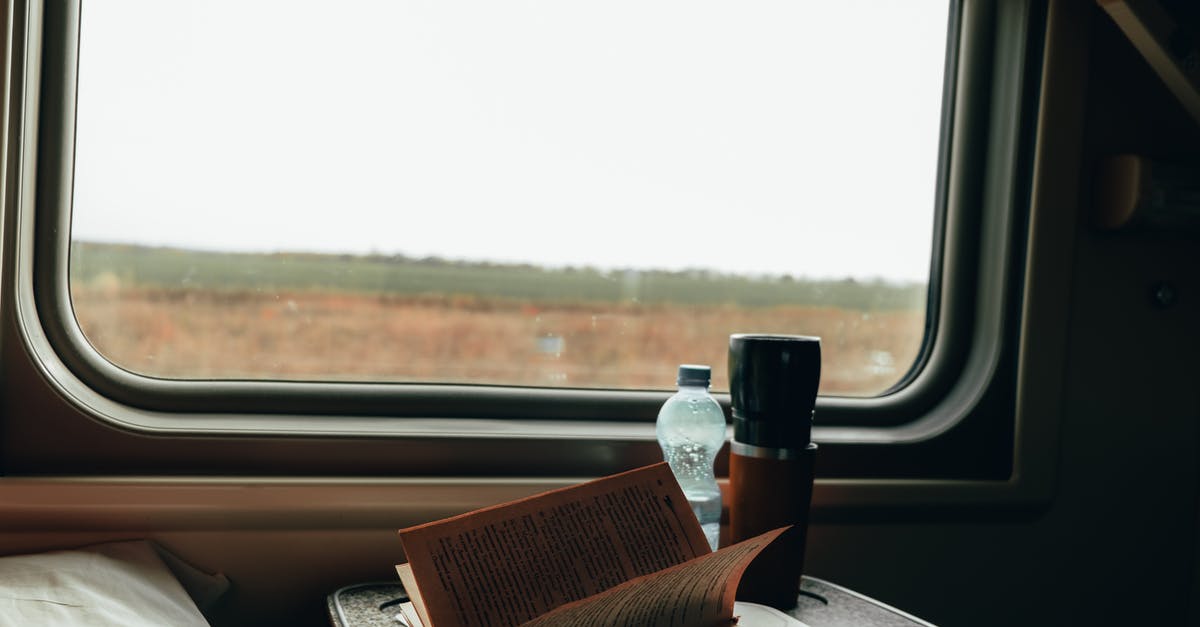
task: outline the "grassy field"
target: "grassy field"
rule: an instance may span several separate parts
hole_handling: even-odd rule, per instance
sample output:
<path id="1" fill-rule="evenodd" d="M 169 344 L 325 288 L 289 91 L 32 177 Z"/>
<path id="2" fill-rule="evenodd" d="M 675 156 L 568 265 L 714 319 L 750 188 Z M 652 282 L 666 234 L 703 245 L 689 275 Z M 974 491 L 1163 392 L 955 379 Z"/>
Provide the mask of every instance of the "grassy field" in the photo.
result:
<path id="1" fill-rule="evenodd" d="M 822 387 L 825 393 L 872 394 L 884 390 L 902 376 L 919 351 L 924 327 L 923 286 L 720 276 L 699 272 L 630 272 L 466 264 L 437 260 L 297 254 L 231 254 L 79 243 L 72 250 L 72 297 L 77 320 L 96 349 L 122 368 L 152 376 L 194 378 L 252 378 L 460 382 L 581 387 L 671 388 L 678 363 L 708 363 L 714 366 L 714 388 L 724 388 L 727 339 L 732 332 L 774 332 L 822 336 L 824 357 Z"/>
<path id="2" fill-rule="evenodd" d="M 803 280 L 789 277 L 754 278 L 697 271 L 670 272 L 623 270 L 602 271 L 592 268 L 546 268 L 523 265 L 501 265 L 400 257 L 329 255 L 306 253 L 221 253 L 164 248 L 77 242 L 71 249 L 71 279 L 76 286 L 115 281 L 127 286 L 234 291 L 331 291 L 377 294 L 464 295 L 544 302 L 635 302 L 645 304 L 735 304 L 741 306 L 809 305 L 869 311 L 923 309 L 926 293 L 925 284 L 872 282 Z"/>

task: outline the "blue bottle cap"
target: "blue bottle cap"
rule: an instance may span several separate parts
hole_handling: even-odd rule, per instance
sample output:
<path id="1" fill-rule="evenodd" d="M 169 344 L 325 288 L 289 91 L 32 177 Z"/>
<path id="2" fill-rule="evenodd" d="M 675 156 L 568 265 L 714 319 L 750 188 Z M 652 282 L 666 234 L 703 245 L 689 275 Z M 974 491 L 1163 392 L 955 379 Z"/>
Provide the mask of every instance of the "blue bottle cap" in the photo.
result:
<path id="1" fill-rule="evenodd" d="M 711 380 L 711 368 L 706 365 L 685 364 L 678 367 L 677 385 L 682 386 L 700 386 L 707 387 Z"/>

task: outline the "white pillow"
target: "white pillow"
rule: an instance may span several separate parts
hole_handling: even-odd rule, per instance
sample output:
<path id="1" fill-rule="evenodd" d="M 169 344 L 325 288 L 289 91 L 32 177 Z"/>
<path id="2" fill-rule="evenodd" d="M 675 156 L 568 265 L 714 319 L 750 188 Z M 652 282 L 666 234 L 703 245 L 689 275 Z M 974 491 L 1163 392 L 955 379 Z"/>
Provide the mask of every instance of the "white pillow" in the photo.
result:
<path id="1" fill-rule="evenodd" d="M 208 624 L 190 597 L 150 544 L 143 540 L 99 545 L 85 549 L 0 558 L 0 627 L 60 626 L 69 627 L 113 626 L 118 627 L 200 627 Z"/>

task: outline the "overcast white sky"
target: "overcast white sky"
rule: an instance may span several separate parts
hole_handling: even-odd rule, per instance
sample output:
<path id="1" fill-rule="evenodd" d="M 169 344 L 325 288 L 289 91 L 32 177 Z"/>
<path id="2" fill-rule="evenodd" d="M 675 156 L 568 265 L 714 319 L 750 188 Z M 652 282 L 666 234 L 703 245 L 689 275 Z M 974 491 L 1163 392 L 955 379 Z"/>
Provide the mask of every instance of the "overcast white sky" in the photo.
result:
<path id="1" fill-rule="evenodd" d="M 228 250 L 370 252 L 603 267 L 706 268 L 732 272 L 923 280 L 928 275 L 948 0 L 918 2 L 797 0 L 357 0 L 340 2 L 281 0 L 105 0 L 83 2 L 73 237 L 83 239 Z"/>

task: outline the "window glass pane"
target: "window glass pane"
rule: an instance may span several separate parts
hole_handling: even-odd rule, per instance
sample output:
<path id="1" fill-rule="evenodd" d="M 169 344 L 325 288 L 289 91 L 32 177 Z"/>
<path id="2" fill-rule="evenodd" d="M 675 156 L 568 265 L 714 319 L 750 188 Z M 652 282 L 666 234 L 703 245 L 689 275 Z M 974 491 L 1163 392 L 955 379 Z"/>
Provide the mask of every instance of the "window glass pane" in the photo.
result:
<path id="1" fill-rule="evenodd" d="M 689 1 L 439 0 L 319 2 L 106 0 L 82 5 L 70 278 L 74 314 L 95 350 L 120 367 L 153 377 L 434 382 L 603 388 L 671 388 L 677 363 L 711 363 L 720 390 L 729 333 L 764 332 L 820 335 L 826 356 L 821 390 L 826 394 L 875 395 L 900 380 L 918 355 L 925 325 L 948 6 L 945 2 Z"/>

